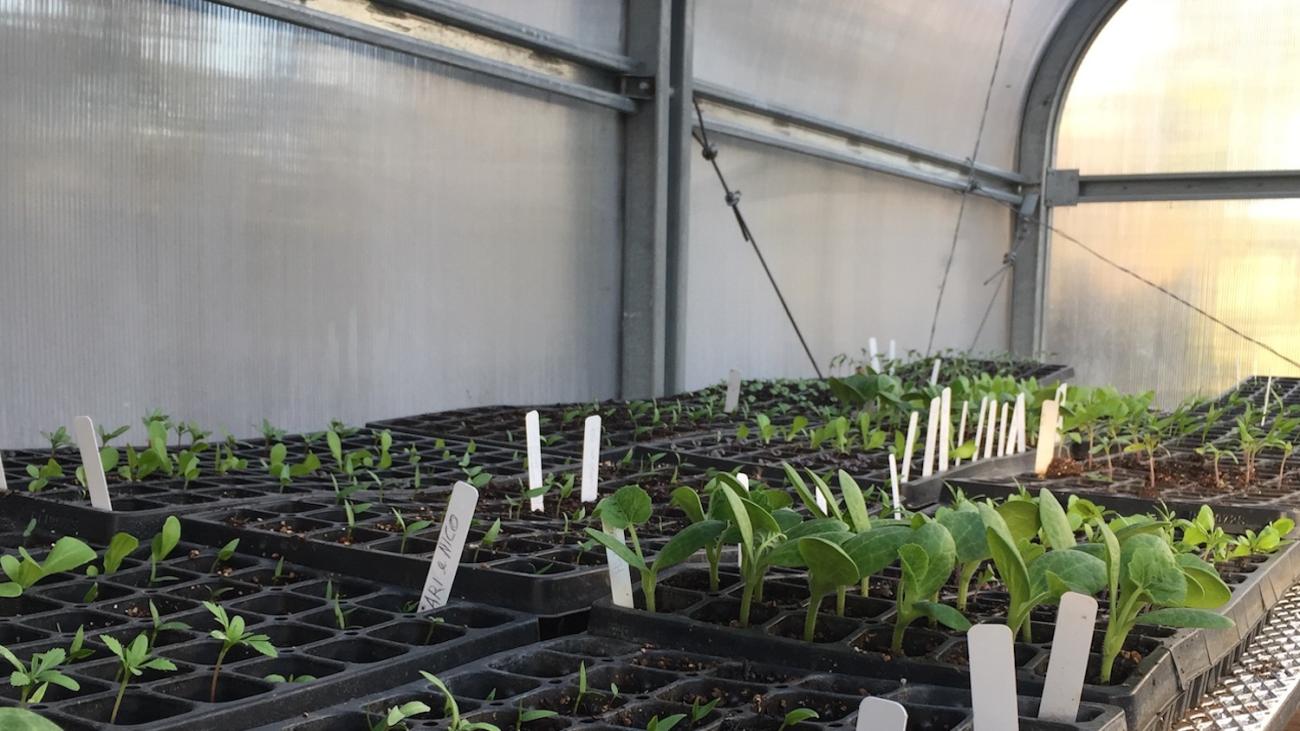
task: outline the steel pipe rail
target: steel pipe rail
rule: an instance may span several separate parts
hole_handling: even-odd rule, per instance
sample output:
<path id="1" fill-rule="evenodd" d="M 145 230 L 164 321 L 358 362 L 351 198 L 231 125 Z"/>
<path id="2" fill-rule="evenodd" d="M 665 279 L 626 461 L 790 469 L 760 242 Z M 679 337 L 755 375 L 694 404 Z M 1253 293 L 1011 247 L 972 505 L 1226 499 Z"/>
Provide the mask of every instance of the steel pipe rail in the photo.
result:
<path id="1" fill-rule="evenodd" d="M 1300 198 L 1300 170 L 1101 175 L 1081 175 L 1078 170 L 1049 170 L 1044 188 L 1045 204 L 1049 206 L 1070 206 L 1080 204 L 1108 202 L 1171 201 Z"/>

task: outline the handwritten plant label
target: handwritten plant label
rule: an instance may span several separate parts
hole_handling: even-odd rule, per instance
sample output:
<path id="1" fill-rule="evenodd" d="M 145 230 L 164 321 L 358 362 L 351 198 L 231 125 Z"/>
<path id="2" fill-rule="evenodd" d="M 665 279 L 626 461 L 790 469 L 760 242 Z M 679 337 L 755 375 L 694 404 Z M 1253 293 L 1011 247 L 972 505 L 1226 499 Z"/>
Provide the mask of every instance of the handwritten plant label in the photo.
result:
<path id="1" fill-rule="evenodd" d="M 942 358 L 936 358 L 934 364 L 930 378 L 929 385 L 933 386 L 937 384 L 942 362 Z"/>
<path id="2" fill-rule="evenodd" d="M 634 601 L 629 564 L 612 551 L 606 547 L 605 551 L 608 565 L 611 593 L 611 600 L 616 607 L 634 608 Z M 602 531 L 615 538 L 620 542 L 625 542 L 624 529 L 612 529 L 602 520 Z"/>
<path id="3" fill-rule="evenodd" d="M 112 511 L 112 507 L 102 463 L 99 451 L 100 447 L 93 423 L 89 416 L 77 416 L 74 420 L 74 434 L 83 464 L 88 489 L 93 507 L 101 510 Z"/>
<path id="4" fill-rule="evenodd" d="M 539 414 L 535 409 L 527 413 L 525 419 L 528 468 L 529 491 L 539 490 L 543 484 L 541 460 Z M 534 512 L 540 512 L 544 510 L 544 495 L 536 494 L 530 497 L 530 509 Z"/>
<path id="5" fill-rule="evenodd" d="M 981 448 L 983 444 L 982 438 L 985 432 L 986 414 L 989 402 L 987 396 L 983 396 L 981 400 L 978 418 L 976 419 L 975 449 L 971 459 L 972 463 L 978 461 L 981 455 Z"/>
<path id="6" fill-rule="evenodd" d="M 919 412 L 913 411 L 910 415 L 907 435 L 905 443 L 901 476 L 901 482 L 907 483 L 909 477 L 915 441 L 916 439 L 919 422 Z"/>
<path id="7" fill-rule="evenodd" d="M 732 413 L 737 409 L 740 395 L 741 379 L 741 373 L 736 369 L 731 369 L 729 372 L 725 395 L 724 408 L 724 413 Z"/>
<path id="8" fill-rule="evenodd" d="M 1035 458 L 1035 473 L 1041 477 L 1045 476 L 1054 456 L 1055 450 L 1056 428 L 1058 413 L 1058 403 L 1053 400 L 1046 400 L 1042 405 L 1038 439 Z"/>
<path id="9" fill-rule="evenodd" d="M 472 521 L 479 495 L 477 489 L 464 481 L 458 481 L 453 488 L 426 578 L 418 607 L 421 612 L 445 606 L 451 595 L 451 591 Z"/>
<path id="10" fill-rule="evenodd" d="M 967 634 L 972 703 L 974 714 L 974 731 L 1017 731 L 1019 727 L 1015 680 L 1015 667 L 1011 629 L 1005 624 L 980 624 L 971 628 Z M 1090 631 L 1085 633 L 1089 640 L 1093 637 Z"/>
<path id="11" fill-rule="evenodd" d="M 1001 423 L 1000 427 L 998 445 L 998 452 L 999 456 L 1006 456 L 1008 453 L 1007 449 L 1009 421 L 1009 405 L 1003 402 L 999 419 Z"/>
<path id="12" fill-rule="evenodd" d="M 876 697 L 865 697 L 859 706 L 855 731 L 906 731 L 908 721 L 907 710 L 897 702 Z"/>
<path id="13" fill-rule="evenodd" d="M 933 474 L 936 442 L 938 437 L 941 402 L 941 397 L 935 397 L 930 402 L 923 460 L 922 476 L 927 477 Z"/>
<path id="14" fill-rule="evenodd" d="M 1098 607 L 1097 600 L 1093 597 L 1069 591 L 1061 597 L 1039 712 L 1039 719 L 1070 723 L 1076 722 Z"/>
<path id="15" fill-rule="evenodd" d="M 994 449 L 995 439 L 997 432 L 997 423 L 998 405 L 995 399 L 989 402 L 988 415 L 988 424 L 985 434 L 984 459 L 988 459 L 994 455 Z"/>
<path id="16" fill-rule="evenodd" d="M 7 481 L 5 476 L 2 455 L 0 455 L 0 493 L 8 492 Z"/>
<path id="17" fill-rule="evenodd" d="M 581 483 L 581 502 L 596 502 L 599 480 L 598 476 L 601 438 L 601 418 L 598 414 L 586 418 L 584 425 L 584 441 Z"/>
<path id="18" fill-rule="evenodd" d="M 970 401 L 963 401 L 959 423 L 958 434 L 956 444 L 959 448 L 964 445 L 965 441 L 964 439 L 966 431 Z M 959 466 L 963 460 L 959 457 L 955 460 L 955 464 Z"/>
<path id="19" fill-rule="evenodd" d="M 876 373 L 880 373 L 881 369 L 876 338 L 874 337 L 869 337 L 868 343 L 871 369 Z"/>
<path id="20" fill-rule="evenodd" d="M 1263 407 L 1261 414 L 1260 426 L 1264 427 L 1269 406 L 1273 383 L 1273 376 L 1269 376 L 1267 380 L 1266 385 Z"/>
<path id="21" fill-rule="evenodd" d="M 1024 393 L 1017 395 L 1015 406 L 1015 418 L 1016 438 L 1015 453 L 1019 454 L 1023 453 L 1027 450 L 1026 441 L 1026 403 Z"/>

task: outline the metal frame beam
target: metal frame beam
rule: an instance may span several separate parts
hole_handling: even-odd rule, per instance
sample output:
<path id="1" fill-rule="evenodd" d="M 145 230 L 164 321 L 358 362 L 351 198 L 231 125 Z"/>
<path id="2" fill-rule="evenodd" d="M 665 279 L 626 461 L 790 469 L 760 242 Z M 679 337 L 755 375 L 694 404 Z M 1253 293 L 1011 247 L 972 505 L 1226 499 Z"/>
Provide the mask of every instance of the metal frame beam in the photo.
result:
<path id="1" fill-rule="evenodd" d="M 610 66 L 636 68 L 634 60 L 583 48 L 575 44 L 535 30 L 525 42 L 503 38 L 509 34 L 484 20 L 457 34 L 446 33 L 447 26 L 437 27 L 434 20 L 427 20 L 429 34 L 445 42 L 433 42 L 387 26 L 392 20 L 367 3 L 338 0 L 210 0 L 216 3 L 346 38 L 483 74 L 517 84 L 627 113 L 636 112 L 637 104 L 619 89 L 620 79 L 610 71 Z M 534 50 L 542 50 L 557 58 L 572 61 L 553 73 L 549 70 L 558 64 L 541 62 L 527 63 L 528 57 Z M 515 36 L 524 35 L 528 26 L 515 24 Z M 454 3 L 438 3 L 448 14 Z"/>
<path id="2" fill-rule="evenodd" d="M 654 95 L 638 104 L 637 110 L 625 118 L 623 183 L 624 197 L 620 387 L 623 398 L 652 398 L 665 394 L 671 362 L 681 356 L 677 328 L 669 325 L 669 300 L 678 301 L 669 288 L 670 275 L 675 290 L 681 290 L 680 274 L 685 265 L 680 254 L 684 247 L 689 167 L 689 117 L 681 107 L 689 97 L 690 41 L 691 0 L 626 0 L 626 52 L 641 67 Z"/>
<path id="3" fill-rule="evenodd" d="M 1049 170 L 1045 182 L 1045 205 L 1050 206 L 1071 206 L 1079 204 L 1114 202 L 1300 198 L 1300 171 L 1292 170 L 1268 171 L 1098 175 L 1080 175 L 1078 170 Z"/>
<path id="4" fill-rule="evenodd" d="M 696 79 L 694 96 L 701 101 L 709 131 L 760 144 L 956 191 L 969 191 L 973 194 L 1016 205 L 1022 202 L 1020 186 L 1028 180 L 1022 175 L 983 164 L 971 165 L 970 161 L 880 135 L 758 99 L 738 91 Z"/>
<path id="5" fill-rule="evenodd" d="M 1084 54 L 1099 30 L 1124 0 L 1077 0 L 1069 6 L 1039 58 L 1026 94 L 1019 141 L 1017 171 L 1028 180 L 1045 181 L 1054 144 L 1066 88 Z M 1049 209 L 1042 203 L 1041 190 L 1034 186 L 1025 186 L 1026 202 L 1033 202 L 1016 214 L 1011 255 L 1013 262 L 1011 296 L 1011 350 L 1020 355 L 1037 355 L 1040 349 L 1047 260 L 1045 228 L 1037 222 L 1049 220 Z"/>

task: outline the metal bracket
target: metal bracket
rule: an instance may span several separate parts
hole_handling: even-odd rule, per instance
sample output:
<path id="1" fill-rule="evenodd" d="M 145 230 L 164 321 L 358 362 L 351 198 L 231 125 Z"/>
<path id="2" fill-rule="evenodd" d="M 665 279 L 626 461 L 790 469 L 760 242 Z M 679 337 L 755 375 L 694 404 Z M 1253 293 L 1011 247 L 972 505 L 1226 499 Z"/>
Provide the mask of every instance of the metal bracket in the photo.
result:
<path id="1" fill-rule="evenodd" d="M 1072 206 L 1078 204 L 1080 191 L 1080 180 L 1079 169 L 1066 169 L 1062 170 L 1052 169 L 1047 171 L 1043 192 L 1044 204 L 1050 207 L 1059 206 Z"/>
<path id="2" fill-rule="evenodd" d="M 619 77 L 619 92 L 630 99 L 647 100 L 655 98 L 656 87 L 654 76 L 644 76 L 624 75 Z"/>

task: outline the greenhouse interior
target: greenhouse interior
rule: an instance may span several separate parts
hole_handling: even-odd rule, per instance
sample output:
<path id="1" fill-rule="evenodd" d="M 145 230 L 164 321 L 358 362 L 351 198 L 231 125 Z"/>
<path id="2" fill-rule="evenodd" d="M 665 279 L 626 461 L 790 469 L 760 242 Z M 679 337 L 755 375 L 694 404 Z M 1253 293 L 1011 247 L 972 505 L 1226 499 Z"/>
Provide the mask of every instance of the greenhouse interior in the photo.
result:
<path id="1" fill-rule="evenodd" d="M 1300 731 L 1300 372 L 1300 7 L 1295 0 L 0 0 L 0 374 L 0 731 L 119 729 L 206 731 Z"/>

